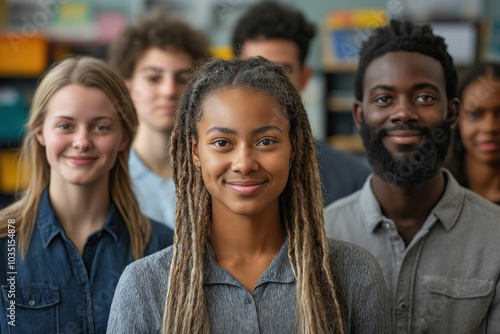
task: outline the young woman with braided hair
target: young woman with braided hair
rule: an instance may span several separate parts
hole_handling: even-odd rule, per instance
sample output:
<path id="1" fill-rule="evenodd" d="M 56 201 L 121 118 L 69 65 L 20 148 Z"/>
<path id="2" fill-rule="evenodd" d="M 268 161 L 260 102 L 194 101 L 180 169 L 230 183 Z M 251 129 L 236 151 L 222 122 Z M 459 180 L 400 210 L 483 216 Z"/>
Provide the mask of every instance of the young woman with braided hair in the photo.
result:
<path id="1" fill-rule="evenodd" d="M 174 181 L 178 200 L 174 246 L 137 262 L 127 268 L 121 278 L 114 298 L 107 333 L 385 333 L 390 323 L 387 293 L 380 269 L 374 258 L 362 249 L 351 244 L 325 239 L 321 192 L 309 122 L 299 94 L 280 67 L 260 57 L 247 59 L 214 60 L 197 70 L 190 80 L 180 103 L 173 133 L 171 151 Z"/>

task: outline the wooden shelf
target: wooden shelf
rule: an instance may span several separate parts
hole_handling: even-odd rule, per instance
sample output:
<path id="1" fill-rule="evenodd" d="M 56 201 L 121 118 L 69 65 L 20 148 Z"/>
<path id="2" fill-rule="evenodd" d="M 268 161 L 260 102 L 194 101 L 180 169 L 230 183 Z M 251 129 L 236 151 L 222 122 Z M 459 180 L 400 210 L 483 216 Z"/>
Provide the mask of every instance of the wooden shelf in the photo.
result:
<path id="1" fill-rule="evenodd" d="M 323 66 L 323 70 L 326 72 L 354 72 L 356 71 L 358 67 L 358 63 L 353 61 L 351 62 L 337 62 L 332 59 L 327 58 L 323 58 L 322 62 Z"/>
<path id="2" fill-rule="evenodd" d="M 351 113 L 354 100 L 354 97 L 331 97 L 327 99 L 327 108 L 329 112 L 336 112 Z"/>
<path id="3" fill-rule="evenodd" d="M 357 135 L 336 135 L 328 137 L 327 142 L 335 148 L 348 151 L 358 153 L 362 153 L 366 151 L 363 145 L 362 140 L 360 136 L 356 134 Z"/>

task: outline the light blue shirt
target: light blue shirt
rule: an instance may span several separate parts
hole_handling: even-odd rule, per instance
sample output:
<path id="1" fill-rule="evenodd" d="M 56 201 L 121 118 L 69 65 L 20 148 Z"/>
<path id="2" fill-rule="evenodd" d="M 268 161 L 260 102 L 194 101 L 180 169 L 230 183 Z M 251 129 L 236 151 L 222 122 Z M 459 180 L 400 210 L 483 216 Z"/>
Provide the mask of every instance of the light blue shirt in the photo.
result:
<path id="1" fill-rule="evenodd" d="M 131 148 L 129 158 L 129 173 L 132 181 L 134 192 L 139 203 L 142 213 L 148 217 L 167 226 L 173 230 L 175 226 L 176 203 L 175 190 L 173 179 L 166 180 L 162 178 L 149 169 L 137 155 L 135 151 Z"/>

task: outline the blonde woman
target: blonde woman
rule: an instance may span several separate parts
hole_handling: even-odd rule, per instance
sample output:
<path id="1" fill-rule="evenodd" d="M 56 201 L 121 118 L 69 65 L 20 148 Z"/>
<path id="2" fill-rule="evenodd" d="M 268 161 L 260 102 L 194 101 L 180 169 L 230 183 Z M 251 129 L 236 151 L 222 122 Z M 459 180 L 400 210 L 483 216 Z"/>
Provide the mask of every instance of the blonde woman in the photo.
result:
<path id="1" fill-rule="evenodd" d="M 130 265 L 120 279 L 111 309 L 107 333 L 386 333 L 390 324 L 387 292 L 380 269 L 375 259 L 361 248 L 347 243 L 325 239 L 321 192 L 310 127 L 300 96 L 279 65 L 275 65 L 261 57 L 247 59 L 215 60 L 202 67 L 192 77 L 181 100 L 173 132 L 171 154 L 177 200 L 177 209 L 174 246 Z"/>
<path id="2" fill-rule="evenodd" d="M 128 173 L 128 153 L 137 125 L 137 118 L 126 87 L 117 74 L 102 61 L 87 57 L 65 59 L 50 70 L 41 81 L 34 97 L 22 150 L 23 159 L 31 170 L 29 187 L 18 201 L 0 212 L 0 278 L 2 287 L 0 327 L 2 333 L 105 333 L 111 300 L 119 277 L 125 266 L 135 260 L 171 245 L 172 232 L 167 227 L 151 222 L 141 214 L 131 188 Z"/>

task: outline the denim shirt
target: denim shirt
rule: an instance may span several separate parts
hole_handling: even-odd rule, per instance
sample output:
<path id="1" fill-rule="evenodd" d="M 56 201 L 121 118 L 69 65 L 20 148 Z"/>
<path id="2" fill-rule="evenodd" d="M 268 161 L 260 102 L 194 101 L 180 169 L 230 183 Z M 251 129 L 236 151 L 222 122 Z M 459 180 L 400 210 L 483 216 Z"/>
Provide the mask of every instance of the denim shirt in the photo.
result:
<path id="1" fill-rule="evenodd" d="M 108 217 L 103 227 L 89 236 L 86 242 L 81 256 L 55 216 L 49 200 L 48 189 L 42 195 L 35 226 L 24 261 L 17 249 L 13 268 L 8 260 L 7 247 L 9 238 L 0 238 L 0 281 L 2 289 L 2 295 L 0 299 L 0 333 L 105 333 L 112 299 L 119 278 L 125 267 L 133 261 L 131 251 L 129 234 L 122 217 L 114 204 L 111 204 Z M 152 221 L 152 234 L 144 254 L 148 255 L 172 244 L 173 232 L 165 226 Z M 13 314 L 11 305 L 14 300 L 15 309 Z M 5 316 L 14 314 L 15 318 Z"/>

